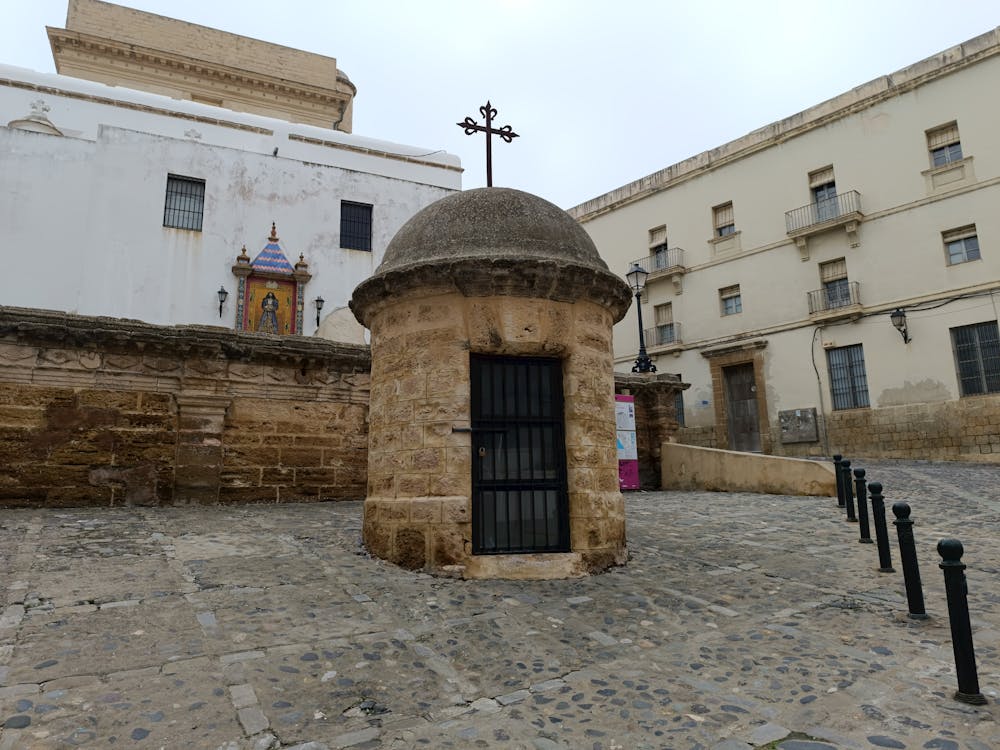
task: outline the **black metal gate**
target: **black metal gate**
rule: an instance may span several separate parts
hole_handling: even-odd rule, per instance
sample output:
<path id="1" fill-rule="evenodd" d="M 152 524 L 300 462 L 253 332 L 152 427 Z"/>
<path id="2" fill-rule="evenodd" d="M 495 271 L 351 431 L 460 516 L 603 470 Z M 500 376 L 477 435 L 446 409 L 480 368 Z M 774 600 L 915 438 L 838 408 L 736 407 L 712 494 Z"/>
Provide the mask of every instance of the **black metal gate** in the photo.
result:
<path id="1" fill-rule="evenodd" d="M 568 497 L 566 476 L 561 362 L 555 359 L 471 355 L 472 479 L 473 554 L 491 554 L 569 551 Z"/>

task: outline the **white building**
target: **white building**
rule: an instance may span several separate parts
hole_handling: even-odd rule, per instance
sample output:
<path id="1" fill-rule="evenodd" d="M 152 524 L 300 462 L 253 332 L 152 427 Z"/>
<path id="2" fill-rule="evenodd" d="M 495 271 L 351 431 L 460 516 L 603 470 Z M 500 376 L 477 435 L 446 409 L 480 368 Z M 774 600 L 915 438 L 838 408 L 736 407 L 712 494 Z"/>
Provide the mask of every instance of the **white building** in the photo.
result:
<path id="1" fill-rule="evenodd" d="M 173 96 L 0 65 L 0 219 L 7 245 L 0 282 L 2 304 L 136 319 L 159 324 L 206 324 L 234 326 L 237 306 L 233 296 L 224 304 L 220 321 L 218 289 L 237 290 L 233 268 L 244 244 L 251 259 L 268 243 L 273 221 L 288 259 L 294 264 L 302 254 L 311 276 L 305 291 L 302 334 L 316 332 L 315 298 L 324 298 L 325 334 L 350 340 L 358 334 L 337 325 L 353 316 L 338 314 L 356 285 L 373 273 L 390 238 L 412 214 L 462 185 L 458 158 L 440 151 L 377 141 L 334 129 L 299 123 L 304 107 L 288 105 L 288 117 L 264 116 L 208 104 L 211 83 L 228 90 L 227 74 L 250 91 L 232 106 L 260 109 L 252 94 L 278 86 L 257 70 L 232 74 L 233 60 L 195 62 L 206 72 L 186 99 L 162 82 L 170 78 L 181 83 L 194 64 L 180 54 L 149 87 Z M 128 37 L 121 24 L 152 20 L 183 35 L 211 33 L 241 43 L 267 44 L 91 0 L 73 0 L 69 13 L 96 10 L 86 33 L 49 29 L 57 62 L 67 63 L 60 44 L 93 42 L 97 27 L 107 19 L 109 37 Z M 123 55 L 85 55 L 74 45 L 74 76 L 91 70 L 100 81 L 124 76 L 128 86 L 144 82 L 121 71 Z M 353 85 L 338 73 L 332 103 L 349 116 Z M 308 83 L 281 89 L 286 97 L 321 98 Z M 146 71 L 145 61 L 170 61 L 171 52 L 146 51 L 132 66 Z M 281 101 L 264 107 L 280 115 Z M 92 43 L 91 48 L 105 50 L 109 43 Z"/>
<path id="2" fill-rule="evenodd" d="M 649 271 L 642 309 L 647 349 L 659 371 L 678 373 L 692 386 L 685 394 L 683 441 L 706 446 L 794 455 L 831 453 L 1000 461 L 1000 348 L 996 322 L 1000 291 L 1000 101 L 1000 35 L 993 31 L 571 209 L 591 235 L 609 266 L 624 276 L 635 261 Z M 615 329 L 616 367 L 630 370 L 639 350 L 635 308 Z M 896 309 L 905 314 L 905 339 L 889 319 Z"/>

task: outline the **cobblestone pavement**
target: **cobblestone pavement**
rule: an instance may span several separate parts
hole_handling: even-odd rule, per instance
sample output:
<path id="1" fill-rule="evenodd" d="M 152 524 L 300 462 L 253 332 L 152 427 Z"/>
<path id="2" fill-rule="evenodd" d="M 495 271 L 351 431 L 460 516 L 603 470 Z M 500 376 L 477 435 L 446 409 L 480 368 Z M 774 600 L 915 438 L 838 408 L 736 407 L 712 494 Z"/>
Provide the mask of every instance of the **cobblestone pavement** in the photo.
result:
<path id="1" fill-rule="evenodd" d="M 638 493 L 627 496 L 631 564 L 600 577 L 553 582 L 460 581 L 407 572 L 367 557 L 359 546 L 360 504 L 1 511 L 0 521 L 0 749 L 78 747 L 207 748 L 525 748 L 529 750 L 667 748 L 822 750 L 867 747 L 984 750 L 1000 749 L 1000 545 L 1000 469 L 977 465 L 857 462 L 886 487 L 886 500 L 911 502 L 930 620 L 907 620 L 901 574 L 879 574 L 874 546 L 858 544 L 858 526 L 845 522 L 833 499 L 720 493 Z M 955 535 L 964 541 L 980 680 L 990 704 L 974 708 L 952 700 L 956 684 L 936 540 Z"/>

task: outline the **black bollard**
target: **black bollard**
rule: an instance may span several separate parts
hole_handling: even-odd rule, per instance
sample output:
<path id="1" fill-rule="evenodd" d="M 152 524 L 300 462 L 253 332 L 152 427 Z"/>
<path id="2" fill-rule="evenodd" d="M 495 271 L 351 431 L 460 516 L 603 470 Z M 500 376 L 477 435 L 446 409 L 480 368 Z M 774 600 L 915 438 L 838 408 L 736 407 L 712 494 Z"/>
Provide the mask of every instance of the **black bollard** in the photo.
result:
<path id="1" fill-rule="evenodd" d="M 844 507 L 845 503 L 843 491 L 843 479 L 842 475 L 841 464 L 843 457 L 839 454 L 834 454 L 833 459 L 835 476 L 838 502 L 838 507 Z"/>
<path id="2" fill-rule="evenodd" d="M 937 545 L 937 550 L 943 559 L 939 566 L 944 572 L 945 584 L 958 684 L 958 691 L 954 694 L 955 699 L 969 704 L 980 705 L 988 702 L 980 691 L 975 659 L 967 597 L 968 591 L 965 573 L 966 565 L 960 561 L 964 550 L 960 541 L 956 539 L 941 539 Z"/>
<path id="3" fill-rule="evenodd" d="M 892 566 L 882 490 L 882 485 L 877 482 L 870 482 L 868 488 L 870 493 L 873 518 L 875 529 L 879 560 L 879 572 L 888 573 L 895 572 Z"/>
<path id="4" fill-rule="evenodd" d="M 867 493 L 865 476 L 866 472 L 865 469 L 854 469 L 853 473 L 855 477 L 855 484 L 857 500 L 857 509 L 859 520 L 859 528 L 860 534 L 859 543 L 873 543 L 870 532 L 869 518 L 867 504 Z"/>
<path id="5" fill-rule="evenodd" d="M 910 506 L 904 502 L 897 502 L 892 505 L 892 510 L 896 518 L 894 522 L 897 532 L 901 563 L 903 570 L 904 582 L 908 604 L 909 617 L 913 619 L 927 619 L 916 550 Z"/>
<path id="6" fill-rule="evenodd" d="M 846 507 L 846 520 L 852 522 L 856 522 L 857 520 L 855 513 L 853 486 L 851 479 L 851 462 L 848 460 L 843 460 L 841 464 L 843 475 L 843 496 Z"/>

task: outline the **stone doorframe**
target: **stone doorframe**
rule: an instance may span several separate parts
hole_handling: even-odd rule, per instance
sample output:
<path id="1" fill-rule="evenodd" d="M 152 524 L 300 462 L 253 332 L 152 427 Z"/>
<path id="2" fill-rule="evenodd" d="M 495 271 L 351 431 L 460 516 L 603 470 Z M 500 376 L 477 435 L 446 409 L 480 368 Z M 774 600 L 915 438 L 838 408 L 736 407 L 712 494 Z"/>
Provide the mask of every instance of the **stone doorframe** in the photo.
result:
<path id="1" fill-rule="evenodd" d="M 758 410 L 758 425 L 762 453 L 768 454 L 772 453 L 772 443 L 769 423 L 764 373 L 764 350 L 767 345 L 767 340 L 755 340 L 747 342 L 701 351 L 702 356 L 709 360 L 713 394 L 715 405 L 715 431 L 716 445 L 730 450 L 728 428 L 728 408 L 726 400 L 723 368 L 735 365 L 753 364 Z"/>

